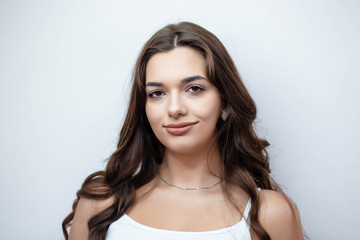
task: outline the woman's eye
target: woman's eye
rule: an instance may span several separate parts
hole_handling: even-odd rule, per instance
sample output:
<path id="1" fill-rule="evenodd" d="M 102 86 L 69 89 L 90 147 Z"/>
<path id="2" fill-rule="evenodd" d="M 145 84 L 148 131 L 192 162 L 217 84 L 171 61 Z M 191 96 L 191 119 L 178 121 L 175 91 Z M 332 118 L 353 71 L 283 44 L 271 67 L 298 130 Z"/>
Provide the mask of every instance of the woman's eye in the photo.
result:
<path id="1" fill-rule="evenodd" d="M 149 97 L 153 98 L 157 98 L 163 96 L 163 92 L 159 91 L 154 91 L 150 93 L 149 96 Z"/>
<path id="2" fill-rule="evenodd" d="M 190 86 L 192 87 L 188 88 L 188 91 L 193 93 L 197 93 L 203 90 L 204 90 L 204 89 L 198 86 Z"/>

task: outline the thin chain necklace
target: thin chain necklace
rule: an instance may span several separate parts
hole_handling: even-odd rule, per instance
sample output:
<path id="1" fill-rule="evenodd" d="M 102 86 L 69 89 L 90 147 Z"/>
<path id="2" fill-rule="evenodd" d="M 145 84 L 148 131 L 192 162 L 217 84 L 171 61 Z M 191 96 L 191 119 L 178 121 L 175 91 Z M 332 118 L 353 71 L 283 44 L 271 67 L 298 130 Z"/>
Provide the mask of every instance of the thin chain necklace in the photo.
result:
<path id="1" fill-rule="evenodd" d="M 197 186 L 199 187 L 189 187 L 177 186 L 168 182 L 163 178 L 160 176 L 159 176 L 162 181 L 168 185 L 172 187 L 179 188 L 177 189 L 184 190 L 202 190 L 209 189 L 221 183 L 221 181 L 218 182 L 214 184 L 207 186 L 201 187 Z"/>

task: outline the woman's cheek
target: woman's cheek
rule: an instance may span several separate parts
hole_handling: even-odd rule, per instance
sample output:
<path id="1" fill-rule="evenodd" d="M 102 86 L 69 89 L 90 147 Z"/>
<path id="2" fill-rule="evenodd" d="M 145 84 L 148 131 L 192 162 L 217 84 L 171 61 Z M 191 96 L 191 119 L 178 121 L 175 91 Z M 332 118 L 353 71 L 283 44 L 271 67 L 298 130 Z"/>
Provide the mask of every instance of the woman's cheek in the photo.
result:
<path id="1" fill-rule="evenodd" d="M 148 103 L 146 106 L 146 114 L 151 127 L 155 133 L 161 128 L 162 124 L 163 112 L 159 106 L 160 105 L 156 105 L 153 103 Z"/>

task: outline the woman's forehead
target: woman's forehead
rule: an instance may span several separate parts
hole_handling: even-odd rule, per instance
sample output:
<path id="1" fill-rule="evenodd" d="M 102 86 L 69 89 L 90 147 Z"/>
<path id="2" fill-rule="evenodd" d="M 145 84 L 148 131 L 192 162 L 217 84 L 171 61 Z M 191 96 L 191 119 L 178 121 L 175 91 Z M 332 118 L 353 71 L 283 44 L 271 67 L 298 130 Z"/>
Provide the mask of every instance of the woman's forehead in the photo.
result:
<path id="1" fill-rule="evenodd" d="M 189 47 L 178 47 L 169 51 L 157 53 L 151 57 L 147 65 L 146 70 L 146 82 L 161 82 L 165 81 L 169 79 L 177 79 L 180 81 L 187 77 L 196 76 L 203 76 L 206 80 L 206 63 L 204 57 L 197 51 Z"/>

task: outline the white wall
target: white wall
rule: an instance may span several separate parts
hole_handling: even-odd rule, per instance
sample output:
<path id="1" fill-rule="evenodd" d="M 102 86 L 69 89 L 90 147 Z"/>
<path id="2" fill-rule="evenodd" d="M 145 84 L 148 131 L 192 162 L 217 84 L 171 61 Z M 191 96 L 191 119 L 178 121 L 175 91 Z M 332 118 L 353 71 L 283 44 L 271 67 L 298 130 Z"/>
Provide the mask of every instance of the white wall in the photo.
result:
<path id="1" fill-rule="evenodd" d="M 360 167 L 358 151 L 360 112 L 360 44 L 360 3 L 355 0 L 304 0 L 276 1 L 266 0 L 228 1 L 202 0 L 165 1 L 156 0 L 148 1 L 24 1 L 2 0 L 0 4 L 0 182 L 1 189 L 0 208 L 0 239 L 62 239 L 60 223 L 69 211 L 76 192 L 86 176 L 104 166 L 104 161 L 114 149 L 128 99 L 132 67 L 143 43 L 157 30 L 166 24 L 184 20 L 198 23 L 217 35 L 228 48 L 257 104 L 259 111 L 258 129 L 272 144 L 270 151 L 274 176 L 298 205 L 305 230 L 311 239 L 360 239 L 360 196 L 358 188 Z"/>

